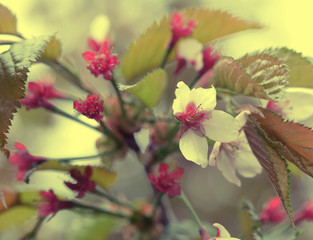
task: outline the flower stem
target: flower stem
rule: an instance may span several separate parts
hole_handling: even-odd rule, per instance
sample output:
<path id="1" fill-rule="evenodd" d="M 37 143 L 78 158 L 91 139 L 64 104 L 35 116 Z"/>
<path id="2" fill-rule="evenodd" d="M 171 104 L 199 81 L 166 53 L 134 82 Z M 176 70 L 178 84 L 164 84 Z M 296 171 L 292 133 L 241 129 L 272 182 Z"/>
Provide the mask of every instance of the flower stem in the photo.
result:
<path id="1" fill-rule="evenodd" d="M 160 68 L 164 68 L 168 59 L 169 56 L 173 48 L 171 46 L 169 49 L 168 47 L 164 56 L 160 65 Z"/>
<path id="2" fill-rule="evenodd" d="M 41 60 L 41 62 L 42 62 L 54 69 L 56 71 L 60 73 L 64 78 L 68 80 L 75 85 L 81 89 L 89 94 L 93 94 L 92 93 L 89 89 L 87 89 L 82 85 L 80 77 L 63 64 L 57 61 L 53 61 Z"/>
<path id="3" fill-rule="evenodd" d="M 82 203 L 75 201 L 73 201 L 74 205 L 74 206 L 79 208 L 92 210 L 99 213 L 103 213 L 108 215 L 120 218 L 124 218 L 129 219 L 132 217 L 123 213 L 117 212 L 113 212 L 109 210 L 101 208 L 96 206 L 86 205 Z"/>
<path id="4" fill-rule="evenodd" d="M 155 202 L 154 203 L 153 210 L 151 216 L 153 219 L 155 215 L 158 208 L 161 203 L 162 198 L 164 195 L 164 193 L 160 193 L 157 198 Z"/>
<path id="5" fill-rule="evenodd" d="M 95 155 L 83 156 L 79 157 L 65 158 L 48 158 L 46 159 L 59 161 L 65 163 L 70 162 L 76 160 L 81 160 L 95 158 L 107 155 L 110 153 L 107 152 L 106 152 L 99 154 Z"/>
<path id="6" fill-rule="evenodd" d="M 119 100 L 121 107 L 123 118 L 126 119 L 126 115 L 127 117 L 124 105 L 124 101 L 123 100 L 119 89 L 114 78 L 112 77 L 111 81 L 112 85 L 114 88 Z"/>
<path id="7" fill-rule="evenodd" d="M 198 228 L 203 228 L 205 229 L 204 225 L 201 222 L 197 214 L 189 201 L 186 196 L 182 191 L 181 194 L 179 197 L 183 202 L 185 205 L 189 210 L 194 218 L 194 219 L 198 225 L 200 227 Z"/>
<path id="8" fill-rule="evenodd" d="M 98 195 L 106 198 L 110 201 L 119 205 L 127 207 L 135 211 L 136 211 L 136 208 L 131 204 L 127 202 L 124 202 L 120 200 L 112 195 L 111 195 L 104 191 L 101 191 L 96 189 L 92 192 Z"/>
<path id="9" fill-rule="evenodd" d="M 100 121 L 100 125 L 103 131 L 103 133 L 109 137 L 110 137 L 118 144 L 120 144 L 120 140 L 107 128 L 103 121 Z"/>
<path id="10" fill-rule="evenodd" d="M 192 87 L 193 88 L 199 79 L 199 78 L 198 74 L 193 80 L 189 86 L 191 90 Z"/>
<path id="11" fill-rule="evenodd" d="M 21 240 L 33 240 L 37 237 L 36 236 L 38 233 L 46 217 L 42 217 L 44 218 L 39 218 L 36 224 L 31 232 L 27 234 L 23 237 L 22 236 Z"/>
<path id="12" fill-rule="evenodd" d="M 45 108 L 48 110 L 52 112 L 60 115 L 64 117 L 68 118 L 77 122 L 92 129 L 102 133 L 102 131 L 98 129 L 97 128 L 90 125 L 71 115 L 58 108 L 54 106 L 53 108 Z"/>

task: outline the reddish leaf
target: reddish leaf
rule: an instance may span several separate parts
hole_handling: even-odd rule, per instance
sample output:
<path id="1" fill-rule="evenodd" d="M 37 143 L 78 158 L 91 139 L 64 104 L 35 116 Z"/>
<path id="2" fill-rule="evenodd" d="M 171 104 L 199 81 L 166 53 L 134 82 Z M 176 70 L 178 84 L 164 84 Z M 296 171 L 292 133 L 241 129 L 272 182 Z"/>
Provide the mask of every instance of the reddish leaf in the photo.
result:
<path id="1" fill-rule="evenodd" d="M 284 120 L 279 116 L 269 110 L 264 109 L 260 109 L 264 115 L 265 119 L 255 115 L 255 117 L 266 134 L 279 154 L 294 164 L 302 171 L 312 177 L 313 177 L 313 132 L 311 129 L 300 124 Z"/>
<path id="2" fill-rule="evenodd" d="M 254 154 L 257 158 L 264 169 L 275 190 L 280 198 L 284 206 L 287 213 L 293 226 L 293 218 L 292 211 L 290 203 L 290 181 L 289 172 L 286 161 L 267 140 L 258 123 L 252 124 L 250 123 L 245 126 L 245 132 L 250 146 Z"/>

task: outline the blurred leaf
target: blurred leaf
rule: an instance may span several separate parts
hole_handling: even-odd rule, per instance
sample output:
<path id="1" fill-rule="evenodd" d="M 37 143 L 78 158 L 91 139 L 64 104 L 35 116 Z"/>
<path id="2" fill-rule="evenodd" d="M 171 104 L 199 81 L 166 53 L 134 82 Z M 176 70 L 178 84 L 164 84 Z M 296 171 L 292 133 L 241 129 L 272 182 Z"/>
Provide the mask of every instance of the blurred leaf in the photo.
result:
<path id="1" fill-rule="evenodd" d="M 259 85 L 263 88 L 267 96 L 268 96 L 272 99 L 277 99 L 281 98 L 283 91 L 288 83 L 288 77 L 289 71 L 287 66 L 284 61 L 281 60 L 268 54 L 262 53 L 256 53 L 251 55 L 247 55 L 238 60 L 237 61 L 245 72 L 249 74 L 253 81 Z"/>
<path id="2" fill-rule="evenodd" d="M 116 173 L 109 171 L 104 168 L 100 167 L 92 166 L 93 171 L 92 175 L 91 180 L 94 181 L 100 186 L 105 189 L 106 189 L 111 186 L 116 182 L 117 177 Z M 82 166 L 66 165 L 54 160 L 50 160 L 40 165 L 35 169 L 38 170 L 50 170 L 65 171 L 69 171 L 72 169 L 76 169 L 84 173 L 85 169 L 86 166 Z"/>
<path id="3" fill-rule="evenodd" d="M 224 57 L 218 61 L 214 67 L 214 75 L 211 77 L 217 87 L 227 88 L 239 94 L 242 94 L 248 96 L 253 96 L 259 98 L 266 99 L 270 99 L 266 94 L 264 90 L 260 85 L 253 81 L 249 74 L 244 71 L 241 67 L 240 64 L 233 59 L 229 57 Z"/>
<path id="4" fill-rule="evenodd" d="M 20 206 L 15 206 L 7 210 L 0 213 L 0 232 L 5 230 L 9 228 L 15 227 L 18 225 L 22 224 L 36 215 L 37 211 L 36 208 L 30 206 L 26 206 L 18 205 Z"/>
<path id="5" fill-rule="evenodd" d="M 60 57 L 61 53 L 61 44 L 59 40 L 54 36 L 53 36 L 47 44 L 45 49 L 41 54 L 40 60 L 47 60 L 54 61 L 58 59 Z"/>
<path id="6" fill-rule="evenodd" d="M 129 92 L 141 100 L 147 107 L 151 108 L 155 106 L 159 101 L 167 82 L 167 76 L 166 72 L 162 69 L 157 69 L 149 73 L 143 78 L 140 81 L 133 85 L 119 85 L 120 90 L 125 91 L 125 90 Z"/>
<path id="7" fill-rule="evenodd" d="M 9 9 L 4 6 L 0 4 L 0 34 L 18 34 L 17 31 L 17 22 L 16 18 Z"/>
<path id="8" fill-rule="evenodd" d="M 272 147 L 264 135 L 257 122 L 255 122 L 255 125 L 250 124 L 246 124 L 245 128 L 244 128 L 248 142 L 254 154 L 259 161 L 266 173 L 275 190 L 280 198 L 289 217 L 292 224 L 294 226 L 291 206 L 290 203 L 290 182 L 289 173 L 285 159 Z"/>
<path id="9" fill-rule="evenodd" d="M 0 204 L 0 213 L 10 207 L 16 205 L 19 201 L 18 193 L 13 191 L 0 190 L 2 192 L 3 196 L 2 195 L 3 199 L 1 200 L 3 200 Z"/>
<path id="10" fill-rule="evenodd" d="M 39 191 L 22 191 L 20 192 L 19 193 L 19 202 L 22 204 L 28 205 L 32 205 L 37 202 L 41 199 Z"/>
<path id="11" fill-rule="evenodd" d="M 246 240 L 263 240 L 262 236 L 261 229 L 260 230 L 261 224 L 259 218 L 255 211 L 253 204 L 247 199 L 243 199 L 242 203 L 240 204 L 242 205 L 240 213 L 240 225 L 241 231 L 243 235 Z"/>
<path id="12" fill-rule="evenodd" d="M 161 62 L 171 38 L 170 23 L 170 16 L 168 16 L 154 24 L 140 37 L 136 41 L 130 45 L 121 62 L 121 69 L 123 74 L 126 79 L 126 82 L 130 82 L 144 73 L 160 65 Z M 204 44 L 220 37 L 233 33 L 243 31 L 249 29 L 256 29 L 261 27 L 257 24 L 253 23 L 234 17 L 228 13 L 217 10 L 199 9 L 186 9 L 178 12 L 183 16 L 184 21 L 193 20 L 197 22 L 197 26 L 194 31 L 192 38 L 196 39 Z M 173 60 L 175 51 L 174 49 L 169 60 Z"/>
<path id="13" fill-rule="evenodd" d="M 4 52 L 0 55 L 0 128 L 0 149 L 8 158 L 9 154 L 9 151 L 3 147 L 6 143 L 6 132 L 7 134 L 13 118 L 13 113 L 15 113 L 17 107 L 20 107 L 19 99 L 24 98 L 25 87 L 25 83 L 27 76 L 28 69 L 34 61 L 35 62 L 40 56 L 40 54 L 44 49 L 46 45 L 51 36 L 44 36 L 27 40 L 20 43 L 13 44 L 8 51 Z"/>
<path id="14" fill-rule="evenodd" d="M 301 53 L 295 51 L 284 47 L 285 48 L 268 49 L 264 51 L 267 52 L 276 56 L 286 62 L 290 71 L 289 74 L 289 87 L 308 87 L 313 88 L 313 66 L 307 58 L 303 57 Z"/>
<path id="15" fill-rule="evenodd" d="M 73 225 L 66 237 L 66 239 L 71 240 L 100 240 L 107 239 L 110 234 L 114 229 L 114 228 L 118 222 L 116 218 L 105 216 L 94 216 L 88 217 L 84 216 L 84 217 L 79 216 L 74 222 L 75 226 Z"/>

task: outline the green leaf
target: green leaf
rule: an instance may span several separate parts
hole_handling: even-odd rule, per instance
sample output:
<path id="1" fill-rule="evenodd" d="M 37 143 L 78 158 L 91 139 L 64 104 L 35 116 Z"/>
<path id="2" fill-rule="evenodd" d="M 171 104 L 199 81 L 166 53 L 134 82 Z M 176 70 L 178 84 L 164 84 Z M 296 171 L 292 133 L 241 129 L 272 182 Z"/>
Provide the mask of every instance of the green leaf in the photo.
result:
<path id="1" fill-rule="evenodd" d="M 91 180 L 96 182 L 98 185 L 105 189 L 106 189 L 114 184 L 117 178 L 117 177 L 116 173 L 110 171 L 105 169 L 106 168 L 92 166 L 93 172 L 92 170 L 92 175 Z M 50 160 L 40 165 L 35 169 L 38 170 L 50 170 L 65 171 L 69 171 L 72 169 L 76 169 L 82 172 L 82 174 L 85 170 L 85 166 L 81 166 L 67 165 L 63 164 L 58 161 L 52 160 Z"/>
<path id="2" fill-rule="evenodd" d="M 156 67 L 159 66 L 166 51 L 171 38 L 170 23 L 170 16 L 168 16 L 154 24 L 140 37 L 136 41 L 130 45 L 121 62 L 121 70 L 128 83 L 135 79 L 135 78 Z M 228 13 L 217 10 L 201 9 L 186 9 L 178 12 L 183 16 L 184 21 L 193 20 L 197 22 L 197 26 L 192 37 L 205 44 L 215 39 L 237 32 L 243 31 L 249 29 L 255 29 L 260 28 L 260 25 L 253 23 L 234 17 Z M 174 60 L 175 49 L 169 59 L 170 60 Z"/>
<path id="3" fill-rule="evenodd" d="M 54 35 L 46 45 L 45 49 L 41 54 L 40 60 L 45 60 L 56 61 L 61 55 L 61 44 L 59 40 L 58 40 Z"/>
<path id="4" fill-rule="evenodd" d="M 287 66 L 284 61 L 280 60 L 276 57 L 263 53 L 256 53 L 251 55 L 247 55 L 237 60 L 241 67 L 245 72 L 249 74 L 253 81 L 262 87 L 267 95 L 272 99 L 277 99 L 281 98 L 283 94 L 283 90 L 284 90 L 288 83 L 289 71 Z"/>
<path id="5" fill-rule="evenodd" d="M 212 76 L 212 80 L 215 84 L 215 86 L 229 89 L 239 94 L 242 94 L 248 96 L 253 96 L 258 98 L 267 99 L 269 100 L 269 98 L 266 94 L 263 88 L 255 82 L 252 79 L 249 74 L 244 71 L 241 67 L 240 64 L 230 57 L 224 57 L 217 62 L 214 68 L 214 75 Z"/>
<path id="6" fill-rule="evenodd" d="M 17 107 L 20 107 L 19 99 L 24 98 L 25 87 L 25 83 L 27 76 L 28 69 L 34 61 L 35 62 L 40 56 L 41 52 L 45 49 L 46 43 L 51 39 L 50 35 L 27 40 L 20 43 L 13 44 L 8 51 L 4 52 L 0 55 L 0 128 L 0 150 L 8 157 L 10 152 L 4 148 L 6 141 L 6 133 L 7 133 L 15 112 Z"/>
<path id="7" fill-rule="evenodd" d="M 119 86 L 120 90 L 125 91 L 125 90 L 129 92 L 135 96 L 143 102 L 147 107 L 151 108 L 155 106 L 159 101 L 163 92 L 164 89 L 167 83 L 167 76 L 166 72 L 162 69 L 157 69 L 152 72 L 148 74 L 140 80 L 140 81 L 133 85 L 124 85 L 120 84 Z"/>
<path id="8" fill-rule="evenodd" d="M 214 74 L 212 77 L 212 81 L 214 81 L 217 87 L 227 88 L 240 94 L 266 99 L 277 99 L 281 98 L 284 92 L 283 92 L 288 82 L 288 67 L 283 61 L 279 60 L 275 57 L 262 53 L 256 53 L 252 55 L 247 55 L 238 60 L 235 60 L 230 57 L 224 57 L 214 66 Z"/>
<path id="9" fill-rule="evenodd" d="M 5 230 L 16 226 L 22 224 L 36 215 L 37 211 L 36 208 L 29 206 L 18 205 L 0 213 L 0 232 Z"/>
<path id="10" fill-rule="evenodd" d="M 116 218 L 105 216 L 94 216 L 87 217 L 85 214 L 83 217 L 79 215 L 77 215 L 77 221 L 75 221 L 75 225 L 71 226 L 69 226 L 69 229 L 66 239 L 71 240 L 90 240 L 88 239 L 96 240 L 100 240 L 107 239 L 112 231 L 114 230 L 114 228 L 118 222 Z"/>
<path id="11" fill-rule="evenodd" d="M 17 22 L 16 18 L 9 9 L 4 6 L 0 4 L 0 34 L 18 34 L 17 29 Z"/>
<path id="12" fill-rule="evenodd" d="M 290 71 L 289 74 L 289 87 L 306 87 L 313 88 L 313 66 L 307 58 L 303 57 L 301 53 L 295 51 L 284 47 L 285 48 L 268 49 L 264 51 L 268 53 L 276 56 L 286 62 Z"/>
<path id="13" fill-rule="evenodd" d="M 246 134 L 247 139 L 252 150 L 254 154 L 264 169 L 268 177 L 274 188 L 281 200 L 292 224 L 294 227 L 292 211 L 290 203 L 290 181 L 289 172 L 286 161 L 276 150 L 270 143 L 267 139 L 267 137 L 256 121 L 250 117 L 251 120 L 254 121 L 254 126 L 250 123 L 246 125 L 244 129 Z"/>

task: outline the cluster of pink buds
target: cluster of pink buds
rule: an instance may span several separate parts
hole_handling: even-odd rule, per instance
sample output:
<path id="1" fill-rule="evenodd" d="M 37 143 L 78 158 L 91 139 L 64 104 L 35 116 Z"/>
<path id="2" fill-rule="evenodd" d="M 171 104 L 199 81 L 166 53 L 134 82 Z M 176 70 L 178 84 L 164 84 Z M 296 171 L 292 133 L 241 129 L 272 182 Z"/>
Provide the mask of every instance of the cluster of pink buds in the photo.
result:
<path id="1" fill-rule="evenodd" d="M 112 50 L 110 45 L 108 41 L 105 41 L 101 43 L 97 43 L 96 41 L 89 41 L 89 44 L 93 52 L 87 51 L 86 50 L 83 54 L 84 59 L 88 62 L 89 65 L 87 67 L 94 76 L 97 77 L 101 74 L 105 80 L 111 80 L 113 76 L 112 72 L 115 67 L 119 64 L 119 62 L 116 54 L 112 54 Z"/>
<path id="2" fill-rule="evenodd" d="M 38 205 L 39 213 L 39 217 L 45 217 L 51 214 L 52 214 L 51 218 L 60 210 L 73 208 L 74 206 L 73 202 L 71 201 L 65 200 L 61 200 L 55 195 L 54 191 L 50 189 L 48 192 L 44 191 L 40 191 L 40 194 L 43 201 L 44 202 Z"/>
<path id="3" fill-rule="evenodd" d="M 80 198 L 84 197 L 85 193 L 88 191 L 92 192 L 93 191 L 94 191 L 96 187 L 96 183 L 95 182 L 90 180 L 90 179 L 92 175 L 92 168 L 91 166 L 87 166 L 85 169 L 84 174 L 82 174 L 80 170 L 76 169 L 72 169 L 70 172 L 70 176 L 75 180 L 76 180 L 76 183 L 68 182 L 64 182 L 65 185 L 73 191 L 79 192 L 78 193 L 76 197 L 76 198 Z"/>
<path id="4" fill-rule="evenodd" d="M 56 90 L 51 82 L 29 82 L 28 85 L 28 93 L 25 98 L 21 99 L 20 101 L 22 105 L 26 107 L 27 110 L 43 107 L 49 109 L 53 108 L 53 105 L 48 101 L 51 99 L 60 99 L 65 98 L 64 94 Z"/>
<path id="5" fill-rule="evenodd" d="M 168 47 L 169 49 L 173 48 L 178 41 L 179 39 L 190 36 L 193 34 L 193 31 L 197 25 L 196 22 L 191 20 L 189 21 L 185 24 L 183 23 L 183 19 L 181 15 L 177 13 L 174 13 L 172 16 L 171 21 L 171 25 L 170 25 L 172 33 L 172 37 Z"/>
<path id="6" fill-rule="evenodd" d="M 174 172 L 169 172 L 169 165 L 165 163 L 161 163 L 163 164 L 160 164 L 159 169 L 158 168 L 159 175 L 157 176 L 153 174 L 149 174 L 149 179 L 150 181 L 155 187 L 159 192 L 168 194 L 168 196 L 172 198 L 181 194 L 180 183 L 176 181 L 183 176 L 184 170 L 183 168 L 179 168 L 173 171 Z"/>
<path id="7" fill-rule="evenodd" d="M 75 100 L 74 103 L 74 109 L 75 109 L 85 116 L 91 119 L 94 119 L 99 122 L 102 121 L 103 117 L 102 113 L 103 111 L 103 100 L 100 101 L 99 99 L 99 95 L 93 94 L 92 95 L 88 95 L 85 100 L 79 100 L 81 101 Z"/>
<path id="8" fill-rule="evenodd" d="M 10 156 L 9 159 L 10 162 L 17 167 L 18 171 L 17 176 L 18 181 L 23 181 L 25 176 L 28 171 L 34 168 L 43 163 L 47 160 L 46 158 L 34 156 L 30 154 L 24 145 L 20 143 L 16 143 L 15 146 L 17 151 Z"/>

